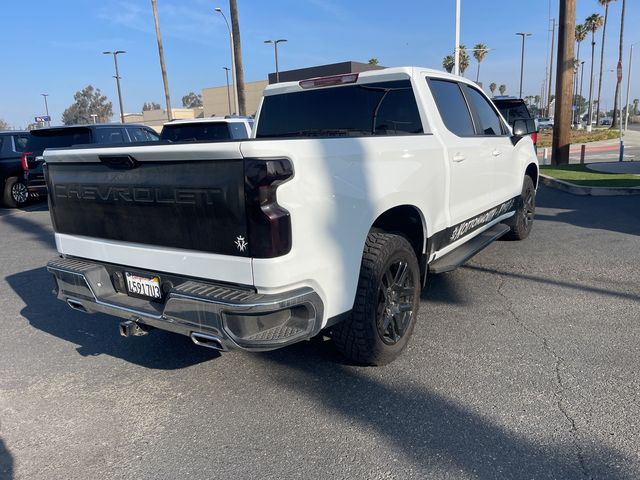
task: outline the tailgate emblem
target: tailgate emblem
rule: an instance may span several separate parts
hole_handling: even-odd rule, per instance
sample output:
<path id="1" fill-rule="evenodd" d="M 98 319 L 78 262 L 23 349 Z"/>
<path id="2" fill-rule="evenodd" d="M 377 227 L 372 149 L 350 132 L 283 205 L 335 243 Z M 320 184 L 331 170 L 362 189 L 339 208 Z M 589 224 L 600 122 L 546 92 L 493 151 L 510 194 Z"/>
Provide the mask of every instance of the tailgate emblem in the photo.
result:
<path id="1" fill-rule="evenodd" d="M 247 243 L 243 236 L 239 236 L 236 238 L 235 245 L 236 245 L 240 252 L 244 252 L 248 245 L 248 241 Z"/>

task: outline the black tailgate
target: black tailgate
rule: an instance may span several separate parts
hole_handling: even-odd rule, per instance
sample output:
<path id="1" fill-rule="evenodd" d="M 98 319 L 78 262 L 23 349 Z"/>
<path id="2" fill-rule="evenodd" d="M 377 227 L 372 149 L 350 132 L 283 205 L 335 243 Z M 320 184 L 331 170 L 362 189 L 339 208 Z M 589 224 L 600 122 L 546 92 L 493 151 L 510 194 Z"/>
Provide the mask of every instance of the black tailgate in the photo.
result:
<path id="1" fill-rule="evenodd" d="M 101 156 L 101 162 L 47 162 L 47 178 L 52 219 L 56 232 L 61 233 L 166 247 L 186 249 L 229 255 L 247 256 L 248 252 L 239 250 L 237 243 L 239 237 L 248 238 L 244 199 L 244 167 L 242 158 L 205 160 L 159 161 L 119 161 L 127 156 L 108 156 Z"/>

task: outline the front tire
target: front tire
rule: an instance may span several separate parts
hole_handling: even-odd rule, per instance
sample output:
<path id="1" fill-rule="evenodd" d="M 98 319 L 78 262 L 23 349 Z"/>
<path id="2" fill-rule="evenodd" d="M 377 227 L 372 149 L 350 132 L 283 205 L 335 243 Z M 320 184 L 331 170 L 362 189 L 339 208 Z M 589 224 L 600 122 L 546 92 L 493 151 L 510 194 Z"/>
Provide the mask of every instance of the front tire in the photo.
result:
<path id="1" fill-rule="evenodd" d="M 406 346 L 415 326 L 419 306 L 420 288 L 420 275 L 418 263 L 414 250 L 407 240 L 401 236 L 384 233 L 369 233 L 365 245 L 354 306 L 348 317 L 334 328 L 332 337 L 337 349 L 349 359 L 360 364 L 371 365 L 381 365 L 388 364 L 400 355 Z"/>
<path id="2" fill-rule="evenodd" d="M 508 240 L 523 240 L 528 237 L 532 228 L 535 214 L 535 197 L 536 193 L 533 181 L 530 176 L 525 176 L 519 204 L 514 215 L 505 222 L 510 228 L 510 231 L 503 237 Z"/>
<path id="3" fill-rule="evenodd" d="M 27 187 L 18 177 L 8 177 L 5 182 L 3 194 L 3 203 L 8 207 L 12 208 L 21 207 L 25 205 L 29 199 L 29 195 Z"/>

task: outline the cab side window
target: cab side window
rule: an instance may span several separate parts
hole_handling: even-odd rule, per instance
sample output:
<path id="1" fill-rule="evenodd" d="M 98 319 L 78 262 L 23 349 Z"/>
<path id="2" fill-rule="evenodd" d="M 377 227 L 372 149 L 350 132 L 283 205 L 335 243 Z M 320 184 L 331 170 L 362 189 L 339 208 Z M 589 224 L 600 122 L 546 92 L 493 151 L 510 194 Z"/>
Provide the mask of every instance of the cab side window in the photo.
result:
<path id="1" fill-rule="evenodd" d="M 498 114 L 494 108 L 484 96 L 474 88 L 465 84 L 464 88 L 467 98 L 477 118 L 477 135 L 486 136 L 494 136 L 503 135 L 505 130 Z"/>

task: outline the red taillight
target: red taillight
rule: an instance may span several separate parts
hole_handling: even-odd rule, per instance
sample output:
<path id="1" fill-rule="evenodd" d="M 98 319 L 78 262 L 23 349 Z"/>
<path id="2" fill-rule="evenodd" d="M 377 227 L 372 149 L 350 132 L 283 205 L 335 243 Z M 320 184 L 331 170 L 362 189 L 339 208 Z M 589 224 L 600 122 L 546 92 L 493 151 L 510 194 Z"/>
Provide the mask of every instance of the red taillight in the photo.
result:
<path id="1" fill-rule="evenodd" d="M 531 134 L 531 138 L 534 144 L 534 146 L 537 145 L 537 140 L 538 134 L 539 133 L 535 132 Z"/>
<path id="2" fill-rule="evenodd" d="M 34 152 L 23 152 L 21 158 L 21 165 L 24 172 L 27 172 L 29 169 L 28 163 L 27 156 L 32 154 Z"/>
<path id="3" fill-rule="evenodd" d="M 350 73 L 352 74 L 347 74 L 323 77 L 305 80 L 299 82 L 300 87 L 304 89 L 338 85 L 354 83 L 358 80 L 358 73 Z"/>

